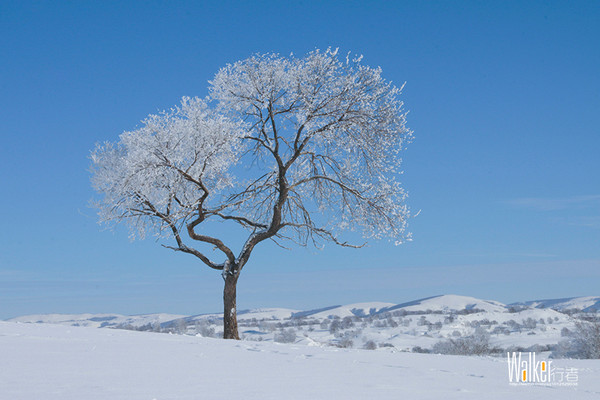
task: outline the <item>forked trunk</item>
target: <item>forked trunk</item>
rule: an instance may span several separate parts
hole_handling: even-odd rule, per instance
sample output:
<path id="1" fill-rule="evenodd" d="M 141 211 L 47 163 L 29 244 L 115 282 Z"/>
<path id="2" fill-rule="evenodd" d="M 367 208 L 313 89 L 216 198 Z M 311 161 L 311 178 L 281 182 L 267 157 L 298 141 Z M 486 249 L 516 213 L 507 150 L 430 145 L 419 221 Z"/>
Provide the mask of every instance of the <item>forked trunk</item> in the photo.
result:
<path id="1" fill-rule="evenodd" d="M 236 297 L 236 288 L 238 277 L 240 275 L 231 275 L 227 274 L 225 280 L 224 293 L 223 297 L 224 303 L 224 330 L 223 339 L 234 339 L 239 340 L 237 320 Z"/>

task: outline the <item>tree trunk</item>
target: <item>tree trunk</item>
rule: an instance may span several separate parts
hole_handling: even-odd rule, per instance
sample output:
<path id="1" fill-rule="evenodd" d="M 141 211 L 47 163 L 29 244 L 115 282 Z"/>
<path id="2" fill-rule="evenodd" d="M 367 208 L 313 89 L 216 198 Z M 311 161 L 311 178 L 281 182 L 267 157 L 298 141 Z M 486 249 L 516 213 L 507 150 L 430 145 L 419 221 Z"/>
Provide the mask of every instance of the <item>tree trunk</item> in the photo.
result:
<path id="1" fill-rule="evenodd" d="M 237 274 L 233 275 L 227 274 L 225 280 L 224 292 L 223 296 L 224 304 L 224 336 L 223 334 L 224 339 L 234 339 L 239 340 L 237 320 L 236 295 L 236 287 L 238 278 Z"/>

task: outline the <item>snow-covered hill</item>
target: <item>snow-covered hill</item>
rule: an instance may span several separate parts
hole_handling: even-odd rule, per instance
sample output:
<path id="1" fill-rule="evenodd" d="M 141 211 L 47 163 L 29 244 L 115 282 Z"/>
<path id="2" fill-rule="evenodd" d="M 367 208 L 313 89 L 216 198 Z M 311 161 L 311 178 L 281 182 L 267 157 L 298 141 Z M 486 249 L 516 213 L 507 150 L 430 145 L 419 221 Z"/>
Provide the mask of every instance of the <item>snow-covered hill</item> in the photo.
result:
<path id="1" fill-rule="evenodd" d="M 363 317 L 378 314 L 382 310 L 394 306 L 394 303 L 374 302 L 368 302 L 366 303 L 358 303 L 342 306 L 335 306 L 293 313 L 292 318 L 300 318 L 304 317 L 319 318 L 324 318 L 337 317 L 342 318 L 350 316 Z"/>
<path id="2" fill-rule="evenodd" d="M 162 314 L 151 314 L 127 316 L 116 314 L 40 314 L 23 316 L 10 319 L 11 322 L 32 323 L 47 323 L 73 326 L 96 327 L 139 327 L 150 324 L 159 324 L 185 317 L 184 315 L 168 314 Z"/>
<path id="3" fill-rule="evenodd" d="M 510 386 L 505 358 L 447 356 L 398 352 L 391 348 L 382 348 L 375 351 L 266 343 L 229 341 L 190 336 L 64 326 L 59 325 L 0 322 L 0 398 L 26 400 L 124 400 L 267 399 L 407 399 L 434 400 L 473 399 L 504 400 L 514 398 L 549 400 L 569 398 L 583 400 L 600 398 L 600 360 L 552 360 L 554 368 L 577 368 L 578 386 Z"/>
<path id="4" fill-rule="evenodd" d="M 403 351 L 430 351 L 436 344 L 450 340 L 465 339 L 484 334 L 491 351 L 514 349 L 535 349 L 539 351 L 551 351 L 574 330 L 578 316 L 570 311 L 566 313 L 559 311 L 577 309 L 592 311 L 599 297 L 588 297 L 554 300 L 534 301 L 508 306 L 495 301 L 455 295 L 441 295 L 398 304 L 378 302 L 359 303 L 341 306 L 334 306 L 305 311 L 277 308 L 265 308 L 238 312 L 239 331 L 242 338 L 248 341 L 269 341 L 354 348 L 388 347 Z M 114 314 L 44 315 L 35 315 L 13 318 L 12 322 L 49 323 L 74 326 L 117 328 L 218 337 L 222 334 L 222 317 L 220 313 L 190 316 L 159 314 L 128 316 Z"/>
<path id="5" fill-rule="evenodd" d="M 525 306 L 535 308 L 548 308 L 560 311 L 571 310 L 578 310 L 584 312 L 595 312 L 600 310 L 600 297 L 594 296 L 589 296 L 585 297 L 579 297 L 555 299 L 536 300 L 517 303 L 512 304 L 514 305 Z"/>
<path id="6" fill-rule="evenodd" d="M 487 300 L 483 300 L 467 296 L 451 295 L 441 295 L 417 300 L 388 307 L 383 311 L 392 311 L 401 309 L 407 311 L 428 311 L 426 310 L 447 312 L 467 310 L 482 310 L 488 312 L 506 312 L 506 306 L 500 302 Z"/>

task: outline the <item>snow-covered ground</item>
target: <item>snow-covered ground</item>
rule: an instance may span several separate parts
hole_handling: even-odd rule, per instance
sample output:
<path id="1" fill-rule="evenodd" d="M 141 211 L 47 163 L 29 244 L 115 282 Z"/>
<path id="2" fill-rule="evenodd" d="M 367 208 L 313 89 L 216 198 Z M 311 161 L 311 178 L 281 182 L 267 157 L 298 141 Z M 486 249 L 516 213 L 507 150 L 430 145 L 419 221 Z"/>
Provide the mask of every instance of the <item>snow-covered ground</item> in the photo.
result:
<path id="1" fill-rule="evenodd" d="M 399 352 L 388 348 L 381 348 L 375 351 L 264 342 L 230 341 L 183 335 L 45 324 L 29 324 L 0 321 L 0 398 L 24 400 L 119 399 L 135 400 L 196 399 L 278 399 L 492 399 L 505 400 L 511 398 L 536 399 L 600 399 L 600 360 L 553 360 L 555 367 L 578 368 L 578 386 L 510 386 L 506 358 L 450 356 Z"/>

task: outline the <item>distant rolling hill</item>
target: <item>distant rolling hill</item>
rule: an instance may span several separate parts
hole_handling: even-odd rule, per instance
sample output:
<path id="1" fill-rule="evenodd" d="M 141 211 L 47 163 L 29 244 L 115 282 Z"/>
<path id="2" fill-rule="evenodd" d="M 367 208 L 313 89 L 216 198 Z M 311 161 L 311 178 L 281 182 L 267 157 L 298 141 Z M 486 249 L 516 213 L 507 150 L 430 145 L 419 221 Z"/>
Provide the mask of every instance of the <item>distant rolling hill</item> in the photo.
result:
<path id="1" fill-rule="evenodd" d="M 578 310 L 584 312 L 595 312 L 600 310 L 600 297 L 594 296 L 587 296 L 585 297 L 578 297 L 554 299 L 535 300 L 523 302 L 514 303 L 510 305 L 514 305 L 525 306 L 533 308 L 548 308 L 559 311 L 572 310 Z"/>
<path id="2" fill-rule="evenodd" d="M 399 304 L 380 302 L 371 302 L 323 307 L 304 311 L 280 308 L 266 308 L 238 311 L 239 335 L 247 341 L 276 341 L 302 344 L 359 348 L 376 346 L 391 347 L 403 351 L 428 351 L 437 343 L 450 339 L 467 338 L 482 332 L 489 336 L 490 346 L 501 349 L 535 349 L 539 351 L 549 351 L 562 341 L 576 328 L 579 317 L 573 310 L 583 313 L 594 312 L 600 303 L 600 297 L 593 296 L 561 299 L 537 300 L 506 305 L 496 301 L 450 294 L 424 298 Z M 153 314 L 130 316 L 115 314 L 63 314 L 31 315 L 14 318 L 8 321 L 24 323 L 45 323 L 75 326 L 145 330 L 212 337 L 222 337 L 222 313 L 213 313 L 189 316 L 170 314 Z"/>

